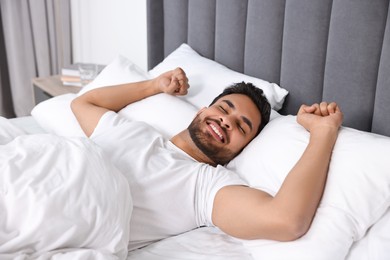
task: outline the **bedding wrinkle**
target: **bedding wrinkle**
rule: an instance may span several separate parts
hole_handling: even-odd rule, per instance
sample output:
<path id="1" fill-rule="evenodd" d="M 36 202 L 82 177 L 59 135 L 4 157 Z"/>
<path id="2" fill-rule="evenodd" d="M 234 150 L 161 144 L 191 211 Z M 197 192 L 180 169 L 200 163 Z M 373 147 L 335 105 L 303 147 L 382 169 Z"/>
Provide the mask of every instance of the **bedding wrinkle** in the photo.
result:
<path id="1" fill-rule="evenodd" d="M 23 135 L 16 137 L 10 135 L 2 136 L 13 140 L 0 147 L 1 193 L 0 258 L 9 254 L 11 259 L 19 255 L 23 257 L 34 252 L 34 257 L 45 260 L 45 254 L 53 256 L 55 251 L 65 249 L 76 249 L 89 248 L 91 254 L 102 255 L 107 255 L 107 259 L 124 259 L 127 254 L 127 248 L 129 237 L 129 226 L 132 209 L 132 200 L 128 183 L 124 177 L 96 145 L 87 138 L 66 138 L 48 134 L 39 135 Z M 8 126 L 0 122 L 0 129 Z"/>

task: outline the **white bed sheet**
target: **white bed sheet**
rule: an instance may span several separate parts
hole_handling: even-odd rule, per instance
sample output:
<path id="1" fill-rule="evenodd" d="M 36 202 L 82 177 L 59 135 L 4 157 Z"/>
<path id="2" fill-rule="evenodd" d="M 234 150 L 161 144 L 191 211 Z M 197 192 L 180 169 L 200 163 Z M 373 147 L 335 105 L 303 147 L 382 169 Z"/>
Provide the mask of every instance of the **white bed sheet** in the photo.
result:
<path id="1" fill-rule="evenodd" d="M 10 119 L 10 120 L 14 125 L 23 130 L 28 134 L 32 134 L 45 133 L 45 131 L 37 122 L 32 116 L 26 116 L 22 117 L 14 118 Z"/>
<path id="2" fill-rule="evenodd" d="M 21 129 L 14 124 L 14 120 L 8 120 L 0 116 L 0 259 L 37 259 L 41 260 L 52 259 L 113 259 L 122 260 L 126 258 L 128 252 L 129 226 L 132 209 L 132 201 L 129 187 L 125 178 L 113 165 L 101 150 L 91 141 L 81 138 L 64 138 L 50 134 L 28 135 L 26 129 Z M 29 130 L 35 129 L 27 126 L 36 126 L 33 121 L 24 121 L 25 127 Z M 106 190 L 113 191 L 107 194 Z"/>
<path id="3" fill-rule="evenodd" d="M 208 227 L 190 231 L 186 233 L 157 242 L 144 248 L 129 252 L 127 260 L 174 260 L 178 259 L 185 260 L 203 259 L 212 260 L 263 260 L 252 257 L 249 250 L 244 245 L 241 240 L 233 238 L 225 234 L 217 228 Z M 345 260 L 390 260 L 390 208 L 386 213 L 367 233 L 362 239 L 354 243 L 348 255 Z M 275 259 L 271 254 L 268 259 Z"/>
<path id="4" fill-rule="evenodd" d="M 187 232 L 177 236 L 165 239 L 138 250 L 133 251 L 129 253 L 127 260 L 136 260 L 140 259 L 145 260 L 190 260 L 194 259 L 221 260 L 253 260 L 253 258 L 248 250 L 243 245 L 241 241 L 225 234 L 217 228 L 209 227 L 204 227 Z"/>
<path id="5" fill-rule="evenodd" d="M 141 249 L 136 250 L 129 253 L 127 260 L 155 260 L 196 259 L 219 260 L 225 259 L 238 260 L 253 260 L 249 250 L 244 245 L 241 240 L 233 238 L 225 234 L 216 228 L 209 227 L 193 230 L 177 236 L 165 239 Z M 390 210 L 389 208 L 379 221 L 373 226 L 369 230 L 365 236 L 360 240 L 354 243 L 345 260 L 390 260 Z M 30 116 L 11 119 L 10 121 L 14 124 L 29 134 L 42 133 L 46 131 Z"/>

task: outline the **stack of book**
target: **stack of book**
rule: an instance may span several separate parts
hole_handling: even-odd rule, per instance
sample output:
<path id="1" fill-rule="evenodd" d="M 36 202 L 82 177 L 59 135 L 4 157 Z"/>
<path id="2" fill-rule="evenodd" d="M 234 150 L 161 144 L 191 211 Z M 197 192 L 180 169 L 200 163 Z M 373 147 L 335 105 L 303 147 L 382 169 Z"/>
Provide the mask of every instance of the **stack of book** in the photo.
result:
<path id="1" fill-rule="evenodd" d="M 76 63 L 66 66 L 64 66 L 61 70 L 61 80 L 64 86 L 76 86 L 81 87 L 83 86 L 80 78 L 79 65 L 81 63 Z M 97 65 L 97 75 L 104 69 L 105 65 Z"/>

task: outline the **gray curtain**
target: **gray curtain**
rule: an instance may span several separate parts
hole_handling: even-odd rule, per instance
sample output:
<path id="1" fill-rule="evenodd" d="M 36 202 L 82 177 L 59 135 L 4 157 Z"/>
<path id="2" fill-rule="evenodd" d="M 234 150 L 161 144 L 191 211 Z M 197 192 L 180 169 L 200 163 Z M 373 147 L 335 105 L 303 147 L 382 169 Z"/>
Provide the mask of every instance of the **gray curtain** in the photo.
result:
<path id="1" fill-rule="evenodd" d="M 62 66 L 71 63 L 71 31 L 70 8 L 70 0 L 0 0 L 1 19 L 0 54 L 0 115 L 6 117 L 29 115 L 34 105 L 34 96 L 31 79 L 35 77 L 41 77 L 58 74 Z"/>

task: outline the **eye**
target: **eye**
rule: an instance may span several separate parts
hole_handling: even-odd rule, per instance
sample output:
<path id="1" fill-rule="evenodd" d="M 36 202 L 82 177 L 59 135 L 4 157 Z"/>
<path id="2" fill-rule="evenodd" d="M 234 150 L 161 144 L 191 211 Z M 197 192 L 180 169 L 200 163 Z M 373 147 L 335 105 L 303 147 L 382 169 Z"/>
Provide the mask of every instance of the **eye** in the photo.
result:
<path id="1" fill-rule="evenodd" d="M 219 106 L 220 110 L 224 113 L 227 114 L 226 108 L 225 110 L 222 106 Z"/>
<path id="2" fill-rule="evenodd" d="M 245 134 L 245 131 L 243 127 L 239 124 L 237 126 L 240 131 L 244 134 Z"/>

